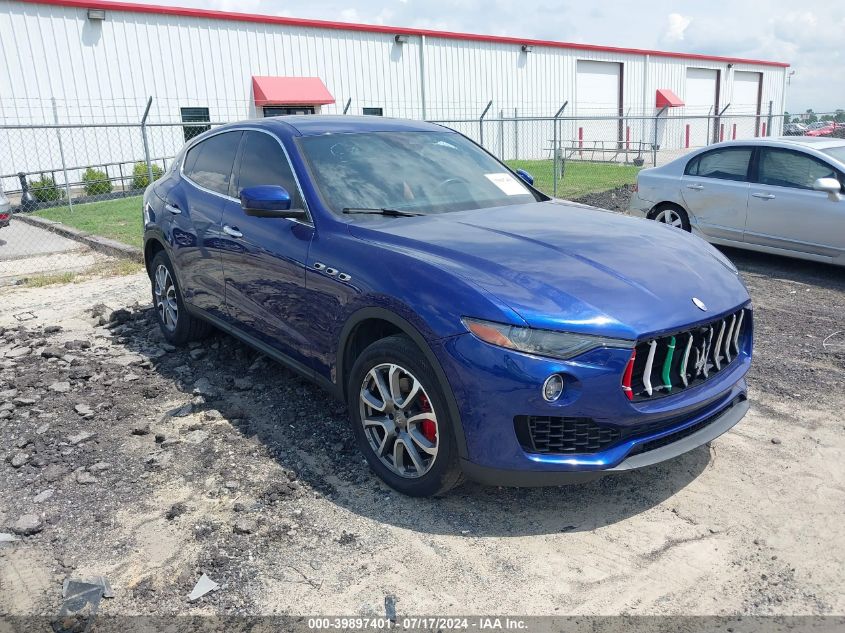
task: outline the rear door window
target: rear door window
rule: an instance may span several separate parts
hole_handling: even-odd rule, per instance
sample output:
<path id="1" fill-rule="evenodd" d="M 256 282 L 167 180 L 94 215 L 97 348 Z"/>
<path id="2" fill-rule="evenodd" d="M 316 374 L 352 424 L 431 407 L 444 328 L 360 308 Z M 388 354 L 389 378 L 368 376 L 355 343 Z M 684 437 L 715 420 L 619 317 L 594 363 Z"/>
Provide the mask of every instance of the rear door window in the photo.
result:
<path id="1" fill-rule="evenodd" d="M 215 135 L 199 143 L 188 151 L 183 170 L 188 178 L 199 186 L 219 194 L 228 195 L 230 182 L 235 158 L 242 134 L 240 130 Z"/>
<path id="2" fill-rule="evenodd" d="M 839 175 L 833 167 L 809 155 L 794 151 L 772 148 L 767 148 L 762 151 L 759 163 L 759 171 L 758 180 L 760 184 L 809 190 L 813 190 L 813 185 L 818 178 L 833 178 L 839 180 Z"/>
<path id="3" fill-rule="evenodd" d="M 750 161 L 752 153 L 751 148 L 726 148 L 705 153 L 693 158 L 687 165 L 685 173 L 687 175 L 726 180 L 741 181 L 747 180 Z"/>

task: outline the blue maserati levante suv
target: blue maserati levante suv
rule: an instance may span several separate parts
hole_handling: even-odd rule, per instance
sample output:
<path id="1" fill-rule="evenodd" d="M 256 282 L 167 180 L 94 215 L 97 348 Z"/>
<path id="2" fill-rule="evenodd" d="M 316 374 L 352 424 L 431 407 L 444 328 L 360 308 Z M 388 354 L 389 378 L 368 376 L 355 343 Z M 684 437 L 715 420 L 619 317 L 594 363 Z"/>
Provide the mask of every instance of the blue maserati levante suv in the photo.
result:
<path id="1" fill-rule="evenodd" d="M 581 481 L 666 460 L 713 440 L 738 422 L 748 410 L 745 379 L 752 353 L 752 309 L 746 288 L 729 260 L 699 238 L 664 225 L 551 199 L 534 188 L 529 173 L 513 171 L 464 136 L 433 124 L 371 117 L 292 116 L 251 121 L 216 128 L 191 140 L 144 196 L 145 257 L 160 325 L 168 341 L 182 345 L 218 327 L 320 384 L 347 403 L 353 434 L 372 468 L 388 485 L 411 496 L 443 493 L 466 477 L 499 485 L 554 485 Z"/>

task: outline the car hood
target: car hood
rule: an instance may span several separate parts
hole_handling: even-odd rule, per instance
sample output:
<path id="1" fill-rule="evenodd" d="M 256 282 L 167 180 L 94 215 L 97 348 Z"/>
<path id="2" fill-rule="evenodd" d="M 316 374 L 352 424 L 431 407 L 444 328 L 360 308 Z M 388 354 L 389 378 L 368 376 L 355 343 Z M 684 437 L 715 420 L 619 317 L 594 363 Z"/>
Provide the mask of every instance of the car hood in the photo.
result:
<path id="1" fill-rule="evenodd" d="M 497 297 L 534 327 L 634 338 L 713 318 L 749 300 L 743 282 L 715 249 L 699 238 L 665 225 L 570 203 L 553 201 L 409 218 L 377 218 L 352 221 L 348 230 L 356 237 L 409 253 L 458 275 Z M 708 307 L 704 312 L 693 303 L 695 296 Z"/>

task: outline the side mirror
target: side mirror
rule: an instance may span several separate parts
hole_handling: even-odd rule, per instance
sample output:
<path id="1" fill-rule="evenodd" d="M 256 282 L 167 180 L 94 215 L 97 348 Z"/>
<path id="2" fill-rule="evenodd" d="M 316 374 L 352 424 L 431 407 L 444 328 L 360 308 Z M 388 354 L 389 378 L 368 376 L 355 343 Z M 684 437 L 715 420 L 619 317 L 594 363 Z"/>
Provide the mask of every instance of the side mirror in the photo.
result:
<path id="1" fill-rule="evenodd" d="M 530 185 L 534 185 L 534 179 L 532 175 L 526 171 L 522 169 L 517 169 L 516 172 L 520 177 L 522 179 Z"/>
<path id="2" fill-rule="evenodd" d="M 299 219 L 306 217 L 305 209 L 291 209 L 291 196 L 283 187 L 274 185 L 263 185 L 243 189 L 240 194 L 241 205 L 246 215 L 254 217 Z"/>
<path id="3" fill-rule="evenodd" d="M 814 190 L 826 192 L 830 200 L 836 202 L 842 198 L 840 194 L 842 189 L 841 183 L 836 178 L 819 178 L 814 182 L 813 187 Z"/>

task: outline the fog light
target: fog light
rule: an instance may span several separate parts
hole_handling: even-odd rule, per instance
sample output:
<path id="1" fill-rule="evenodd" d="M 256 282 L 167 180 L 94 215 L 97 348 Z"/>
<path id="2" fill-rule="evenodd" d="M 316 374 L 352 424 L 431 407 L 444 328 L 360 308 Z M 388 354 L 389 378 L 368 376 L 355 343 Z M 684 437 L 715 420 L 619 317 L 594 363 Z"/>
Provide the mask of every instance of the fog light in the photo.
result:
<path id="1" fill-rule="evenodd" d="M 546 401 L 551 402 L 557 401 L 563 393 L 564 387 L 564 382 L 562 377 L 558 374 L 553 374 L 546 379 L 543 386 L 543 396 Z"/>

